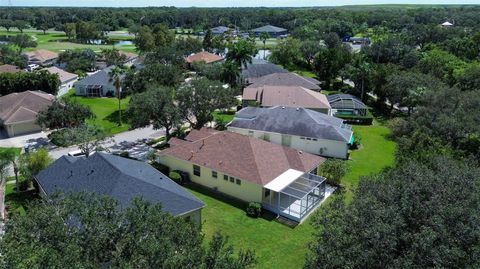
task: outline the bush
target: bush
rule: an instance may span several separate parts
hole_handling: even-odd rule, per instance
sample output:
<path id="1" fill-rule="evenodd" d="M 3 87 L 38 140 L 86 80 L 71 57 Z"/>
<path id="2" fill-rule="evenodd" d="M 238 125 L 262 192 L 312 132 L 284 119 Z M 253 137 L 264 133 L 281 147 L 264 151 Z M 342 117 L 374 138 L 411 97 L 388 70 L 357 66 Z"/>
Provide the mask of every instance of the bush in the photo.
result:
<path id="1" fill-rule="evenodd" d="M 246 211 L 247 215 L 254 218 L 258 218 L 261 214 L 261 204 L 256 202 L 250 202 L 247 207 Z"/>
<path id="2" fill-rule="evenodd" d="M 181 176 L 179 172 L 177 171 L 173 171 L 169 173 L 169 177 L 174 181 L 178 183 L 181 183 Z"/>
<path id="3" fill-rule="evenodd" d="M 156 169 L 162 173 L 166 175 L 169 175 L 170 173 L 170 168 L 167 166 L 157 162 L 153 162 L 151 165 Z"/>
<path id="4" fill-rule="evenodd" d="M 335 117 L 343 119 L 345 122 L 346 123 L 350 124 L 367 125 L 372 125 L 373 121 L 373 116 L 370 115 L 364 116 L 347 115 L 335 114 Z"/>
<path id="5" fill-rule="evenodd" d="M 354 142 L 351 146 L 350 148 L 353 149 L 359 149 L 359 146 L 360 148 L 362 137 L 361 139 L 360 133 L 354 133 L 355 138 Z"/>
<path id="6" fill-rule="evenodd" d="M 68 142 L 65 138 L 68 131 L 68 129 L 60 129 L 55 131 L 54 131 L 48 135 L 48 137 L 53 144 L 60 147 L 67 147 L 72 145 L 72 144 Z"/>
<path id="7" fill-rule="evenodd" d="M 340 185 L 341 178 L 349 171 L 349 167 L 346 161 L 335 159 L 328 159 L 327 161 L 320 166 L 319 175 L 326 177 L 327 181 L 327 183 L 331 185 L 338 186 Z"/>

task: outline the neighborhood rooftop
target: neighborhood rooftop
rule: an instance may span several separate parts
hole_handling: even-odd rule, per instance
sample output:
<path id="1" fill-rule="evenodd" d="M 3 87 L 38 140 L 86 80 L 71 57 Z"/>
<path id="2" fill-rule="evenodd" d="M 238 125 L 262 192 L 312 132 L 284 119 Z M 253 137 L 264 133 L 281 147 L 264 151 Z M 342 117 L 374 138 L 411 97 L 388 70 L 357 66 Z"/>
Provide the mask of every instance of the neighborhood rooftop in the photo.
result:
<path id="1" fill-rule="evenodd" d="M 16 66 L 7 64 L 3 64 L 5 65 L 0 65 L 0 73 L 15 73 L 22 72 L 22 70 Z"/>
<path id="2" fill-rule="evenodd" d="M 249 78 L 249 82 L 251 87 L 258 87 L 267 85 L 272 86 L 300 86 L 312 90 L 318 90 L 322 89 L 318 86 L 320 83 L 318 80 L 311 78 L 304 77 L 294 73 L 289 72 L 285 72 L 281 71 L 283 72 L 270 74 L 260 77 L 256 77 Z"/>
<path id="3" fill-rule="evenodd" d="M 324 158 L 290 148 L 278 145 L 248 136 L 226 131 L 221 132 L 217 131 L 210 131 L 204 128 L 199 131 L 194 129 L 185 139 L 192 142 L 186 143 L 178 143 L 177 145 L 165 150 L 160 154 L 183 160 L 237 177 L 259 185 L 266 185 L 289 169 L 292 169 L 305 172 L 310 172 L 324 162 Z"/>
<path id="4" fill-rule="evenodd" d="M 183 215 L 197 209 L 204 207 L 204 203 L 185 190 L 166 176 L 146 163 L 104 153 L 97 152 L 88 158 L 83 158 L 64 156 L 59 159 L 36 176 L 37 181 L 44 192 L 48 195 L 60 191 L 67 193 L 70 192 L 93 192 L 100 195 L 108 195 L 118 199 L 121 206 L 128 207 L 136 196 L 152 202 L 160 202 L 164 210 L 175 216 Z"/>
<path id="5" fill-rule="evenodd" d="M 277 73 L 289 73 L 289 71 L 284 69 L 283 68 L 279 66 L 264 60 L 256 59 L 252 59 L 252 63 L 247 63 L 246 67 L 242 70 L 242 76 L 246 79 L 248 80 L 257 78 Z"/>
<path id="6" fill-rule="evenodd" d="M 245 129 L 256 130 L 314 138 L 341 141 L 349 143 L 353 134 L 351 130 L 351 126 L 344 124 L 343 120 L 311 110 L 303 108 L 293 108 L 276 106 L 268 108 L 247 107 L 237 112 L 234 119 L 229 125 L 229 127 L 243 128 Z"/>
<path id="7" fill-rule="evenodd" d="M 53 95 L 49 94 L 39 91 L 25 91 L 23 92 L 13 93 L 0 97 L 0 121 L 4 124 L 10 124 L 19 122 L 34 121 L 38 113 L 51 105 L 55 98 Z"/>
<path id="8" fill-rule="evenodd" d="M 46 69 L 49 73 L 58 75 L 61 82 L 62 83 L 64 83 L 78 78 L 78 75 L 74 74 L 75 73 L 70 73 L 61 69 L 57 67 L 53 66 Z"/>
<path id="9" fill-rule="evenodd" d="M 31 52 L 26 52 L 25 55 L 27 55 L 30 59 L 35 60 L 42 62 L 48 61 L 53 59 L 58 58 L 58 54 L 54 52 L 47 50 L 43 49 L 39 49 Z"/>
<path id="10" fill-rule="evenodd" d="M 266 26 L 259 27 L 252 30 L 254 32 L 266 32 L 268 33 L 283 32 L 287 31 L 287 29 L 270 25 L 264 25 Z"/>
<path id="11" fill-rule="evenodd" d="M 221 61 L 224 59 L 223 57 L 216 54 L 211 53 L 206 51 L 204 51 L 194 54 L 191 55 L 186 58 L 186 62 L 191 63 L 195 62 L 199 62 L 212 63 Z"/>
<path id="12" fill-rule="evenodd" d="M 324 94 L 298 86 L 272 86 L 254 87 L 250 86 L 244 89 L 243 98 L 245 100 L 253 100 L 259 103 L 260 106 L 268 107 L 275 106 L 302 107 L 314 109 L 330 109 L 329 103 Z"/>

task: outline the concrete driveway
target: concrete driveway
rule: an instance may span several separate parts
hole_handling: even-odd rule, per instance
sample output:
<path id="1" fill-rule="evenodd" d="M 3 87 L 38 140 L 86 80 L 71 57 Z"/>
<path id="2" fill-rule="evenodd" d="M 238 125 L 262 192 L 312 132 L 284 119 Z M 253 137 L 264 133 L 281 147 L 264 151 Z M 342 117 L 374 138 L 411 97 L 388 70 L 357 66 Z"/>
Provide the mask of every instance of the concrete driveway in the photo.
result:
<path id="1" fill-rule="evenodd" d="M 47 147 L 48 143 L 48 139 L 47 136 L 50 132 L 42 132 L 38 133 L 35 133 L 21 136 L 17 136 L 9 138 L 7 138 L 4 136 L 0 137 L 0 147 L 14 147 L 23 148 L 26 143 L 34 142 L 36 141 L 43 144 Z"/>

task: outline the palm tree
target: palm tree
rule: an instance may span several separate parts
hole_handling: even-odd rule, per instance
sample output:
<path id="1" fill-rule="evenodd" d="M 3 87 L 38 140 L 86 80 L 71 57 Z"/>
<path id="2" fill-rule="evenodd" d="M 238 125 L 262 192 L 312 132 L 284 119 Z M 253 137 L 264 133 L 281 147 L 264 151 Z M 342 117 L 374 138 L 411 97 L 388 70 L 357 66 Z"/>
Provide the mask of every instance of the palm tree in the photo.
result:
<path id="1" fill-rule="evenodd" d="M 11 164 L 12 165 L 15 176 L 16 186 L 16 190 L 18 193 L 19 189 L 19 185 L 18 174 L 20 170 L 19 167 L 20 162 L 19 158 L 19 154 L 17 154 L 16 150 L 12 148 L 8 148 L 8 149 L 1 151 L 0 152 L 0 164 L 2 167 L 0 168 L 2 171 L 2 180 L 3 178 L 3 173 L 5 173 L 5 168 L 7 164 Z"/>
<path id="2" fill-rule="evenodd" d="M 263 45 L 263 51 L 264 55 L 263 59 L 267 58 L 266 57 L 265 55 L 266 51 L 266 42 L 268 38 L 270 38 L 269 34 L 266 32 L 262 32 L 260 36 L 260 40 L 262 41 Z"/>
<path id="3" fill-rule="evenodd" d="M 119 111 L 118 118 L 118 126 L 122 126 L 121 109 L 121 90 L 123 75 L 126 71 L 124 69 L 117 66 L 115 66 L 109 73 L 110 78 L 110 82 L 113 82 L 114 87 L 115 85 L 117 100 L 118 98 L 118 113 Z"/>

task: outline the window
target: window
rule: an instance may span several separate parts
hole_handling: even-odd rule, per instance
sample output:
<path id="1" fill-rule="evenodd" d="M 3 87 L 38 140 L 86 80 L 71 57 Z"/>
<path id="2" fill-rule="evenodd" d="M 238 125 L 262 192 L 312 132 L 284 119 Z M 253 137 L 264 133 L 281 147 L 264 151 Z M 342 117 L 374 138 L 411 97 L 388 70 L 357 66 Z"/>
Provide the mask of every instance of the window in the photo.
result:
<path id="1" fill-rule="evenodd" d="M 234 183 L 235 181 L 234 177 L 230 177 L 230 182 Z"/>
<path id="2" fill-rule="evenodd" d="M 228 181 L 228 177 L 229 179 L 228 175 L 224 175 L 223 178 L 225 181 Z"/>
<path id="3" fill-rule="evenodd" d="M 213 178 L 217 178 L 218 177 L 217 172 L 212 170 L 212 176 Z"/>
<path id="4" fill-rule="evenodd" d="M 307 138 L 305 139 L 310 141 L 311 139 L 312 138 Z"/>
<path id="5" fill-rule="evenodd" d="M 193 174 L 196 176 L 200 176 L 201 174 L 200 166 L 194 165 L 193 166 Z"/>
<path id="6" fill-rule="evenodd" d="M 236 179 L 236 183 L 237 185 L 241 185 L 241 180 L 240 179 Z"/>
<path id="7" fill-rule="evenodd" d="M 269 197 L 270 193 L 270 190 L 269 189 L 265 189 L 265 195 L 264 193 L 265 198 Z"/>
<path id="8" fill-rule="evenodd" d="M 266 142 L 270 142 L 270 134 L 269 133 L 265 133 L 263 136 L 263 140 L 268 141 Z"/>
<path id="9" fill-rule="evenodd" d="M 315 138 L 311 139 L 314 141 L 318 141 L 319 140 Z"/>

